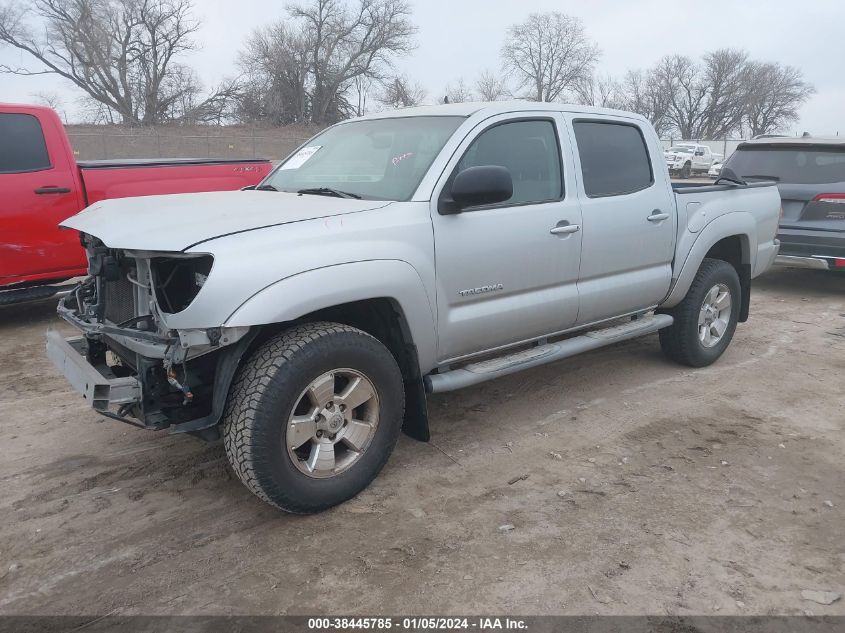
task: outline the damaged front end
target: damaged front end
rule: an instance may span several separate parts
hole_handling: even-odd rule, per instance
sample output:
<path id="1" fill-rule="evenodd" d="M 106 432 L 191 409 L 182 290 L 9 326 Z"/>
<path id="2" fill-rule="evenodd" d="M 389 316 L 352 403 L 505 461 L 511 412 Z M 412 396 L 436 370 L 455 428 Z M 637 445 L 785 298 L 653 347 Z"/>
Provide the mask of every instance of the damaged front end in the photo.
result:
<path id="1" fill-rule="evenodd" d="M 82 332 L 81 336 L 65 339 L 55 330 L 48 333 L 48 356 L 98 413 L 145 428 L 195 433 L 212 438 L 222 415 L 229 386 L 239 361 L 255 334 L 246 327 L 224 327 L 170 328 L 168 318 L 189 308 L 213 268 L 213 257 L 208 254 L 167 253 L 110 249 L 95 238 L 82 234 L 82 242 L 88 254 L 89 276 L 58 304 L 58 314 Z"/>

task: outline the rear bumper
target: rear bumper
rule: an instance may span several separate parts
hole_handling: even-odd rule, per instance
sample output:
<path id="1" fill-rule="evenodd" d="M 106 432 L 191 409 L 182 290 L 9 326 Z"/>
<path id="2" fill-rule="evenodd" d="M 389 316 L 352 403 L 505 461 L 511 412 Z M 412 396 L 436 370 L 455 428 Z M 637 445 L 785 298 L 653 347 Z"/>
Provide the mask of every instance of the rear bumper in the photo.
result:
<path id="1" fill-rule="evenodd" d="M 802 257 L 786 255 L 779 255 L 774 262 L 777 264 L 798 268 L 815 269 L 827 270 L 831 267 L 826 259 L 819 257 Z"/>
<path id="2" fill-rule="evenodd" d="M 796 267 L 824 270 L 836 269 L 845 271 L 845 232 L 796 229 L 790 228 L 780 228 L 777 236 L 781 242 L 780 253 L 775 263 Z"/>
<path id="3" fill-rule="evenodd" d="M 47 355 L 76 391 L 80 393 L 91 407 L 99 411 L 107 411 L 110 405 L 125 405 L 139 403 L 141 398 L 141 385 L 135 377 L 118 377 L 107 374 L 107 370 L 95 367 L 89 363 L 84 354 L 84 350 L 86 343 L 84 337 L 74 337 L 66 340 L 58 331 L 50 330 L 47 334 Z"/>

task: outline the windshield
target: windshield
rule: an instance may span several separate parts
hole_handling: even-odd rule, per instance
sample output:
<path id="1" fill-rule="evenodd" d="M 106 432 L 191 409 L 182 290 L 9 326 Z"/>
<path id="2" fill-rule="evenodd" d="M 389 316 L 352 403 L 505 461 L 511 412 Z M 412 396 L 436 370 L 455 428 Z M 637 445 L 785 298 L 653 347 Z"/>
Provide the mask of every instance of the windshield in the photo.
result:
<path id="1" fill-rule="evenodd" d="M 781 183 L 806 184 L 817 184 L 845 182 L 845 151 L 834 149 L 816 149 L 811 148 L 762 146 L 753 148 L 739 148 L 726 163 L 741 179 L 759 179 L 772 178 Z"/>
<path id="2" fill-rule="evenodd" d="M 682 153 L 686 153 L 693 152 L 694 148 L 693 146 L 673 146 L 667 151 L 671 152 Z"/>
<path id="3" fill-rule="evenodd" d="M 446 142 L 465 118 L 449 116 L 426 116 L 355 121 L 335 126 L 316 136 L 291 156 L 261 183 L 261 187 L 272 188 L 280 191 L 297 192 L 304 190 L 334 190 L 357 198 L 401 201 L 410 199 L 431 164 Z"/>

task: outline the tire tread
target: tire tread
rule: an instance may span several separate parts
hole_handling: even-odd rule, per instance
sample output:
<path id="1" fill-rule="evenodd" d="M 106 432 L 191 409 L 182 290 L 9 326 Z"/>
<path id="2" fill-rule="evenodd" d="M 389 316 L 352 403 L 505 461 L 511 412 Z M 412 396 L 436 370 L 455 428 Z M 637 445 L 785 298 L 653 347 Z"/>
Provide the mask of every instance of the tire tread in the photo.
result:
<path id="1" fill-rule="evenodd" d="M 232 384 L 224 413 L 224 447 L 233 471 L 244 485 L 259 498 L 271 505 L 294 514 L 308 514 L 325 508 L 302 503 L 289 495 L 265 474 L 263 466 L 278 447 L 269 446 L 259 440 L 254 433 L 260 406 L 275 397 L 271 390 L 271 376 L 278 372 L 298 354 L 307 353 L 307 348 L 320 341 L 335 334 L 356 334 L 380 345 L 378 339 L 354 327 L 332 322 L 311 322 L 295 326 L 269 339 L 259 347 L 239 370 Z M 390 451 L 386 451 L 375 472 L 380 471 L 389 456 Z M 390 444 L 391 448 L 399 435 L 400 425 L 396 425 Z M 398 366 L 389 354 L 398 374 Z"/>
<path id="2" fill-rule="evenodd" d="M 659 330 L 659 338 L 662 350 L 667 357 L 678 363 L 694 367 L 703 366 L 695 347 L 697 343 L 696 339 L 688 335 L 690 328 L 697 328 L 700 305 L 699 297 L 707 290 L 706 286 L 712 285 L 712 278 L 721 271 L 730 274 L 736 275 L 735 270 L 727 261 L 705 257 L 683 301 L 673 308 L 664 312 L 673 316 L 675 321 L 672 326 Z M 739 301 L 739 296 L 734 296 L 733 301 Z M 735 327 L 736 321 L 728 327 Z M 733 333 L 731 332 L 728 342 Z"/>

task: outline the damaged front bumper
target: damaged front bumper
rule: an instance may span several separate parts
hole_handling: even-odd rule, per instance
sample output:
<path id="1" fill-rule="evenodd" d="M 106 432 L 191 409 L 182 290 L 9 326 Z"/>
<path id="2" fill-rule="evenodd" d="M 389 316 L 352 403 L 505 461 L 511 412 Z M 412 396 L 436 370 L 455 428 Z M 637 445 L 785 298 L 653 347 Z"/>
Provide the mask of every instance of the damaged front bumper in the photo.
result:
<path id="1" fill-rule="evenodd" d="M 256 333 L 247 328 L 168 329 L 162 314 L 143 316 L 145 329 L 138 329 L 139 318 L 118 324 L 97 318 L 75 292 L 60 300 L 57 310 L 61 317 L 81 332 L 82 336 L 66 338 L 53 329 L 47 333 L 47 356 L 95 411 L 105 416 L 144 428 L 156 430 L 168 428 L 171 433 L 201 432 L 217 425 L 221 418 L 230 384 L 240 360 Z"/>
<path id="2" fill-rule="evenodd" d="M 120 407 L 141 403 L 142 386 L 136 377 L 116 377 L 106 365 L 98 368 L 89 363 L 85 357 L 87 346 L 85 338 L 81 336 L 65 339 L 57 330 L 49 330 L 47 334 L 47 356 L 62 373 L 74 389 L 97 411 L 108 411 L 112 404 Z"/>

